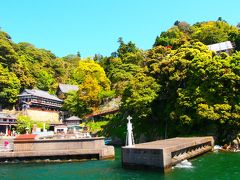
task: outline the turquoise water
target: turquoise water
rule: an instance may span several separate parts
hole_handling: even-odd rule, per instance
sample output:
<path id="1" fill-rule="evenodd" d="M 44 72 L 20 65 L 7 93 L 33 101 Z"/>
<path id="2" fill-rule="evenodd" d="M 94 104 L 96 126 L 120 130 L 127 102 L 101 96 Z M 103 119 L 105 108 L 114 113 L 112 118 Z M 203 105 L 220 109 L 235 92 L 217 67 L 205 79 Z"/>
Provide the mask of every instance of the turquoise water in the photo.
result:
<path id="1" fill-rule="evenodd" d="M 215 180 L 240 180 L 240 153 L 208 153 L 206 154 L 191 160 L 192 168 L 175 168 L 170 172 L 164 175 L 158 172 L 154 171 L 146 171 L 128 170 L 122 169 L 121 164 L 120 149 L 116 149 L 116 160 L 91 161 L 81 162 L 57 163 L 6 163 L 0 164 L 0 180 L 73 180 L 77 179 L 92 180 L 113 180 L 124 180 L 128 179 L 133 180 L 139 180 L 143 179 L 154 180 L 154 179 L 161 180 L 187 180 L 196 179 L 203 180 L 207 179 L 208 180 L 214 179 Z"/>

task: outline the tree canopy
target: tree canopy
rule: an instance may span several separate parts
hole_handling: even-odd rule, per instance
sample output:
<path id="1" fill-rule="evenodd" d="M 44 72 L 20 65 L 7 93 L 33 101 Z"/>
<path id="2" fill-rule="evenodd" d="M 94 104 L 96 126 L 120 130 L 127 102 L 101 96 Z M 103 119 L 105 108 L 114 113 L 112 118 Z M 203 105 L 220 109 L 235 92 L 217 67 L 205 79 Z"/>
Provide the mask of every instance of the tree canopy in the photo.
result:
<path id="1" fill-rule="evenodd" d="M 178 48 L 181 45 L 188 41 L 192 40 L 196 40 L 201 42 L 205 44 L 206 45 L 218 43 L 223 42 L 229 40 L 236 44 L 236 48 L 238 51 L 240 47 L 239 44 L 239 37 L 240 33 L 239 28 L 236 27 L 229 24 L 221 18 L 217 18 L 219 19 L 216 21 L 199 22 L 192 25 L 192 26 L 187 23 L 188 22 L 180 21 L 175 21 L 174 26 L 165 32 L 162 32 L 159 37 L 158 35 L 155 41 L 154 46 L 158 46 L 160 45 L 165 46 L 169 46 L 174 49 Z"/>
<path id="2" fill-rule="evenodd" d="M 0 103 L 3 107 L 7 107 L 15 102 L 20 91 L 26 88 L 36 88 L 48 91 L 51 93 L 55 93 L 58 83 L 75 83 L 72 77 L 73 67 L 75 62 L 71 61 L 66 58 L 57 58 L 54 54 L 47 50 L 43 49 L 37 49 L 34 45 L 24 42 L 19 43 L 17 44 L 12 41 L 10 36 L 6 33 L 0 30 L 0 70 L 1 78 L 0 80 L 2 85 L 0 86 L 1 92 L 1 99 Z"/>
<path id="3" fill-rule="evenodd" d="M 111 91 L 110 86 L 110 81 L 107 77 L 104 70 L 99 64 L 94 61 L 90 59 L 82 59 L 79 63 L 75 70 L 73 74 L 73 79 L 79 84 L 79 88 L 78 92 L 71 92 L 67 97 L 67 98 L 64 103 L 64 108 L 74 114 L 79 114 L 77 115 L 82 116 L 97 109 L 98 107 L 104 100 L 106 98 L 114 96 L 114 91 Z"/>

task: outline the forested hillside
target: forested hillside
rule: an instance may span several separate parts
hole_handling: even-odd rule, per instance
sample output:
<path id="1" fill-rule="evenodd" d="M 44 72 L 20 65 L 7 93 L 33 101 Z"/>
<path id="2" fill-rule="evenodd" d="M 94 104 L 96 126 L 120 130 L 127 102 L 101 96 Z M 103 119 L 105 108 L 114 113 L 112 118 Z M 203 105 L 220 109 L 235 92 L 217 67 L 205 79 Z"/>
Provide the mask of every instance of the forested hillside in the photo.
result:
<path id="1" fill-rule="evenodd" d="M 192 26 L 185 22 L 176 21 L 172 28 L 165 32 L 163 32 L 157 37 L 152 49 L 145 51 L 139 50 L 132 42 L 126 43 L 119 39 L 120 46 L 116 52 L 110 57 L 103 59 L 100 63 L 104 68 L 114 88 L 122 97 L 122 103 L 120 115 L 116 118 L 114 117 L 109 127 L 115 126 L 124 131 L 126 121 L 119 121 L 119 117 L 124 117 L 128 114 L 133 115 L 133 122 L 135 129 L 135 133 L 138 138 L 144 134 L 147 140 L 186 135 L 213 135 L 217 137 L 219 141 L 225 142 L 229 140 L 239 133 L 240 117 L 240 95 L 239 91 L 240 83 L 240 53 L 236 50 L 239 50 L 240 34 L 238 27 L 232 26 L 221 20 L 215 21 L 197 23 Z M 226 52 L 218 55 L 215 52 L 209 51 L 207 45 L 222 42 L 227 40 L 231 41 L 235 47 L 235 52 L 229 56 Z M 108 133 L 113 133 L 116 131 L 112 131 Z"/>
<path id="2" fill-rule="evenodd" d="M 0 93 L 1 103 L 3 107 L 10 106 L 16 102 L 16 96 L 19 92 L 25 88 L 36 88 L 52 92 L 53 93 L 56 89 L 59 82 L 65 83 L 71 81 L 71 72 L 74 67 L 73 65 L 78 57 L 72 57 L 58 58 L 52 53 L 44 49 L 39 49 L 28 43 L 21 43 L 17 44 L 12 41 L 10 36 L 1 30 L 0 35 L 0 75 Z"/>
<path id="3" fill-rule="evenodd" d="M 125 42 L 119 37 L 119 48 L 108 57 L 97 55 L 93 58 L 83 59 L 76 55 L 59 58 L 47 50 L 39 49 L 28 43 L 14 43 L 6 32 L 0 32 L 0 97 L 2 106 L 10 106 L 15 103 L 17 94 L 24 88 L 37 88 L 55 93 L 58 83 L 79 84 L 78 92 L 69 94 L 66 98 L 64 108 L 80 116 L 93 111 L 107 99 L 120 96 L 122 100 L 119 113 L 105 118 L 109 121 L 101 133 L 108 136 L 125 137 L 126 119 L 127 115 L 133 116 L 134 132 L 137 140 L 141 136 L 147 140 L 186 135 L 215 135 L 219 141 L 226 142 L 239 133 L 240 121 L 240 51 L 240 33 L 239 26 L 232 26 L 220 18 L 216 21 L 200 22 L 192 25 L 185 22 L 176 21 L 170 29 L 158 35 L 150 50 L 141 50 L 132 42 Z M 231 40 L 235 48 L 231 55 L 224 53 L 218 54 L 208 49 L 207 45 Z"/>

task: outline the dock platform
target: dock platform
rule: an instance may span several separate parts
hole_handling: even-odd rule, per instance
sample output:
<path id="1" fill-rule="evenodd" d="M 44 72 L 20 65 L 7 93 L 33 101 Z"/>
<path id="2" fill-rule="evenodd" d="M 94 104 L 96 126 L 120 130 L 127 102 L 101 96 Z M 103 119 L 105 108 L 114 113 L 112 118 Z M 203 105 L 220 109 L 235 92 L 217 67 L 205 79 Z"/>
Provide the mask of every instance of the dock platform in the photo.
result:
<path id="1" fill-rule="evenodd" d="M 214 145 L 214 139 L 210 135 L 206 137 L 197 137 L 183 138 L 179 137 L 175 138 L 144 143 L 138 144 L 134 144 L 136 145 L 130 147 L 128 146 L 122 147 L 122 166 L 125 168 L 135 168 L 133 169 L 144 168 L 158 169 L 165 173 L 170 170 L 172 166 L 186 159 L 192 158 L 199 155 L 212 150 Z"/>
<path id="2" fill-rule="evenodd" d="M 13 145 L 13 150 L 9 152 L 0 152 L 0 161 L 23 160 L 29 160 L 48 159 L 52 160 L 59 159 L 103 159 L 114 158 L 115 154 L 113 146 L 106 146 L 104 143 L 104 137 L 89 138 L 69 139 L 34 139 L 28 138 L 15 138 Z"/>

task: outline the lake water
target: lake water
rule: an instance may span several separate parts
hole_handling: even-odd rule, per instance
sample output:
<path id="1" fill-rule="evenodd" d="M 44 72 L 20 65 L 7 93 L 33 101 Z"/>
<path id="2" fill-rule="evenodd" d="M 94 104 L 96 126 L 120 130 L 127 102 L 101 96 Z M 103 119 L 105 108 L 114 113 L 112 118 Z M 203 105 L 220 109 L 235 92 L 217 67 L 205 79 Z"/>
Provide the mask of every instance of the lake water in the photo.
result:
<path id="1" fill-rule="evenodd" d="M 58 163 L 25 163 L 21 162 L 15 163 L 4 163 L 0 164 L 0 180 L 73 180 L 77 179 L 92 180 L 128 180 L 126 179 L 135 180 L 145 180 L 143 179 L 152 180 L 192 180 L 212 180 L 210 179 L 219 180 L 240 180 L 240 153 L 208 153 L 191 160 L 192 165 L 191 168 L 173 168 L 173 170 L 165 175 L 155 171 L 148 171 L 128 170 L 122 169 L 121 164 L 120 149 L 116 149 L 116 156 L 115 160 L 90 161 L 80 162 Z"/>

